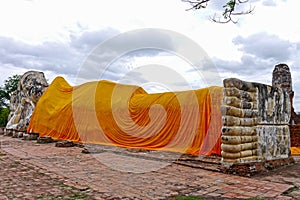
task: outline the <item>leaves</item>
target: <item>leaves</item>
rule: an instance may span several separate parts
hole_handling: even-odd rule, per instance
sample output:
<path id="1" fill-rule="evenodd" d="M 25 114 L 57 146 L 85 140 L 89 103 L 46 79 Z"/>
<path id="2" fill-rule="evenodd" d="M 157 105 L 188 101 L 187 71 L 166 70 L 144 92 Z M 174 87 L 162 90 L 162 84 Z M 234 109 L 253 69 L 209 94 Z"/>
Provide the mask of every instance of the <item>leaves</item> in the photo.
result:
<path id="1" fill-rule="evenodd" d="M 11 97 L 12 92 L 16 91 L 18 86 L 19 81 L 21 77 L 20 75 L 12 75 L 14 76 L 10 77 L 4 82 L 4 86 L 0 87 L 0 108 L 7 107 L 9 107 L 10 95 Z"/>
<path id="2" fill-rule="evenodd" d="M 7 123 L 9 114 L 10 112 L 9 108 L 0 108 L 0 127 L 5 127 Z"/>
<path id="3" fill-rule="evenodd" d="M 5 81 L 4 89 L 10 96 L 11 94 L 11 93 L 17 90 L 18 84 L 21 77 L 20 75 L 12 75 L 14 76 L 10 77 L 6 80 Z"/>
<path id="4" fill-rule="evenodd" d="M 2 127 L 6 126 L 8 118 L 10 111 L 9 107 L 9 103 L 12 92 L 16 91 L 21 77 L 20 75 L 15 75 L 11 77 L 4 81 L 4 86 L 1 86 L 0 89 L 0 127 Z"/>
<path id="5" fill-rule="evenodd" d="M 236 5 L 236 1 L 234 0 L 230 0 L 230 1 L 226 3 L 223 7 L 225 9 L 223 13 L 223 15 L 224 19 L 228 19 L 233 11 L 234 11 Z"/>

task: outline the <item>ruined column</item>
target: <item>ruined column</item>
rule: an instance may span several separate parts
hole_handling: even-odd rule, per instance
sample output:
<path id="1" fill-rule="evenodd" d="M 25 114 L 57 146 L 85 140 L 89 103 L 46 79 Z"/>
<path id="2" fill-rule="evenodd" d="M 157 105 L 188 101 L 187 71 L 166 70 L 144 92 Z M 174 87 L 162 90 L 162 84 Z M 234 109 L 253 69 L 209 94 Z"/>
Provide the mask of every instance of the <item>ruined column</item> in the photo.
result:
<path id="1" fill-rule="evenodd" d="M 284 64 L 277 64 L 274 69 L 273 71 L 272 80 L 272 86 L 281 88 L 286 91 L 289 96 L 290 100 L 291 110 L 291 115 L 290 124 L 295 124 L 296 113 L 295 113 L 293 105 L 294 92 L 292 88 L 292 82 L 291 73 L 289 68 L 288 65 Z"/>

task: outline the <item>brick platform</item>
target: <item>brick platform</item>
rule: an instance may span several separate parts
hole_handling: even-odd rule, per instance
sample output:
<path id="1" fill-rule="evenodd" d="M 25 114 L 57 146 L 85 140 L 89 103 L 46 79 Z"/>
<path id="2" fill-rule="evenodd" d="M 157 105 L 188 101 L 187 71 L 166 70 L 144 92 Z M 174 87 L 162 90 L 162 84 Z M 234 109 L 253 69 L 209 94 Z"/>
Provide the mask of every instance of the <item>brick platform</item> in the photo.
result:
<path id="1" fill-rule="evenodd" d="M 293 199 L 300 198 L 300 192 L 298 187 L 300 184 L 300 168 L 295 165 L 291 165 L 290 167 L 296 166 L 285 170 L 289 175 L 277 173 L 268 177 L 268 173 L 254 178 L 249 178 L 220 173 L 197 168 L 179 165 L 172 162 L 166 162 L 165 158 L 159 159 L 147 159 L 143 156 L 130 156 L 130 154 L 121 154 L 122 150 L 118 151 L 110 151 L 113 147 L 104 147 L 102 152 L 91 154 L 85 154 L 81 153 L 82 149 L 78 147 L 58 148 L 52 143 L 48 144 L 37 144 L 36 141 L 26 141 L 15 138 L 0 136 L 0 146 L 1 154 L 7 154 L 1 158 L 0 168 L 3 169 L 11 159 L 16 159 L 19 164 L 12 170 L 6 168 L 5 173 L 1 173 L 1 179 L 7 180 L 6 182 L 0 181 L 0 199 L 7 199 L 11 197 L 17 199 L 18 195 L 26 193 L 28 199 L 34 199 L 43 195 L 38 191 L 39 185 L 25 185 L 31 180 L 35 180 L 41 184 L 44 182 L 47 183 L 42 191 L 46 191 L 46 195 L 53 197 L 57 197 L 62 194 L 56 189 L 51 190 L 55 184 L 55 179 L 66 185 L 66 192 L 69 192 L 66 197 L 70 197 L 70 192 L 78 195 L 83 195 L 82 199 L 168 199 L 177 195 L 190 196 L 197 196 L 209 199 L 251 198 L 256 197 L 278 199 Z M 36 170 L 40 170 L 42 174 L 46 174 L 46 179 L 35 175 Z M 133 172 L 128 172 L 136 168 L 147 171 L 141 172 L 137 171 Z M 28 173 L 26 180 L 22 178 L 22 173 Z M 147 155 L 147 152 L 141 152 L 137 155 Z M 23 170 L 18 166 L 24 166 Z M 5 158 L 9 154 L 9 159 Z M 83 194 L 85 190 L 87 194 Z"/>

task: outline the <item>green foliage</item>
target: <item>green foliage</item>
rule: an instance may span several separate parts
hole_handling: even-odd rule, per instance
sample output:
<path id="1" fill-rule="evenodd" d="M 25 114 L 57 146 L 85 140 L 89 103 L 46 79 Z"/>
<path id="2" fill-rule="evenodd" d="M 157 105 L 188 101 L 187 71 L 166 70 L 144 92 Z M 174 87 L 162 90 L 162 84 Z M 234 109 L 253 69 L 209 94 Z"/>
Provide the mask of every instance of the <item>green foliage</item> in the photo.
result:
<path id="1" fill-rule="evenodd" d="M 84 198 L 88 197 L 88 195 L 84 193 L 76 193 L 72 194 L 69 198 L 68 196 L 68 200 L 85 199 Z"/>
<path id="2" fill-rule="evenodd" d="M 9 108 L 1 108 L 0 106 L 0 127 L 5 127 L 8 121 L 7 122 L 8 116 L 10 112 Z"/>
<path id="3" fill-rule="evenodd" d="M 10 112 L 9 108 L 9 104 L 10 98 L 12 93 L 17 90 L 18 84 L 21 77 L 20 75 L 15 75 L 11 77 L 4 81 L 4 86 L 0 86 L 0 125 L 1 127 L 5 127 L 7 123 L 8 116 Z"/>
<path id="4" fill-rule="evenodd" d="M 12 75 L 14 76 L 10 77 L 6 80 L 5 80 L 4 84 L 5 85 L 0 87 L 0 107 L 9 107 L 9 103 L 10 97 L 12 93 L 13 92 L 17 90 L 18 84 L 21 77 L 20 75 Z"/>
<path id="5" fill-rule="evenodd" d="M 20 80 L 21 76 L 22 75 L 12 75 L 14 76 L 10 77 L 6 80 L 5 81 L 4 88 L 6 92 L 10 94 L 15 91 L 17 90 L 18 84 Z"/>
<path id="6" fill-rule="evenodd" d="M 234 10 L 234 8 L 236 4 L 237 3 L 233 0 L 228 1 L 223 7 L 226 9 L 233 10 Z"/>
<path id="7" fill-rule="evenodd" d="M 300 186 L 296 186 L 292 187 L 287 190 L 283 192 L 283 195 L 287 195 L 294 191 L 296 191 L 300 189 Z"/>
<path id="8" fill-rule="evenodd" d="M 236 5 L 236 1 L 235 0 L 231 0 L 227 2 L 223 7 L 225 9 L 223 13 L 224 20 L 225 18 L 226 20 L 229 16 L 234 10 Z"/>
<path id="9" fill-rule="evenodd" d="M 5 91 L 0 87 L 0 108 L 4 107 L 8 107 L 7 101 L 9 97 Z"/>

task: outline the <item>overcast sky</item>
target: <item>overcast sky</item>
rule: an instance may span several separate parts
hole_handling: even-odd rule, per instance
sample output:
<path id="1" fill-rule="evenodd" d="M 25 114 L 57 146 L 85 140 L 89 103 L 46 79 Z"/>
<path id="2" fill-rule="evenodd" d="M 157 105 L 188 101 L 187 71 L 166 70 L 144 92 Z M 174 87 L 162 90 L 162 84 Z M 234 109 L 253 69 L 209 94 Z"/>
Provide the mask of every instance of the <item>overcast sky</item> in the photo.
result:
<path id="1" fill-rule="evenodd" d="M 221 79 L 234 77 L 244 80 L 271 84 L 273 67 L 279 63 L 285 63 L 289 65 L 292 74 L 295 97 L 294 103 L 296 111 L 300 111 L 300 46 L 299 0 L 250 0 L 255 12 L 251 15 L 239 16 L 239 23 L 218 24 L 213 22 L 209 19 L 216 13 L 220 13 L 220 9 L 227 0 L 213 0 L 203 11 L 186 11 L 190 6 L 178 0 L 154 0 L 150 1 L 140 0 L 113 1 L 89 0 L 82 1 L 34 0 L 7 0 L 0 2 L 0 71 L 1 69 L 0 84 L 11 75 L 24 73 L 29 70 L 43 71 L 50 84 L 56 76 L 62 76 L 73 85 L 78 83 L 78 73 L 97 45 L 126 32 L 146 28 L 152 28 L 168 30 L 181 34 L 197 43 L 206 53 L 218 71 L 220 79 L 210 83 L 221 84 Z M 114 81 L 133 83 L 141 83 L 153 92 L 169 89 L 163 83 L 159 84 L 157 80 L 168 80 L 173 77 L 172 84 L 180 86 L 182 80 L 171 73 L 170 68 L 181 75 L 183 79 L 188 80 L 190 85 L 194 89 L 206 86 L 205 80 L 201 80 L 194 73 L 193 67 L 181 57 L 166 51 L 157 49 L 144 49 L 137 52 L 130 52 L 111 63 L 111 67 L 107 68 L 105 75 L 100 77 Z M 161 74 L 150 78 L 155 84 L 146 83 L 144 75 L 146 69 L 139 66 L 155 65 L 155 69 L 160 69 Z M 171 48 L 176 43 L 167 37 L 154 37 L 157 42 Z M 136 36 L 137 41 L 153 39 L 151 35 Z M 243 9 L 247 10 L 250 4 L 244 4 Z"/>

